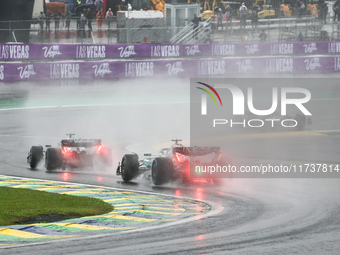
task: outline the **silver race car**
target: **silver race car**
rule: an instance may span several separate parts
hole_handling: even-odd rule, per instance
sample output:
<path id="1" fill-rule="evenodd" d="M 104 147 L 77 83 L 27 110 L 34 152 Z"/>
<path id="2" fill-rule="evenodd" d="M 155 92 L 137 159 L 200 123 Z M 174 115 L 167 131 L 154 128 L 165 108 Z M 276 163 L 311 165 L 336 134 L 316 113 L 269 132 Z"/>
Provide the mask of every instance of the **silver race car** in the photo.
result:
<path id="1" fill-rule="evenodd" d="M 121 176 L 124 181 L 128 182 L 142 174 L 147 179 L 151 179 L 155 185 L 161 185 L 177 179 L 179 179 L 185 182 L 201 181 L 203 180 L 217 184 L 221 183 L 221 178 L 194 178 L 190 176 L 190 169 L 194 168 L 197 166 L 207 165 L 217 163 L 221 165 L 230 165 L 230 161 L 227 157 L 222 155 L 219 147 L 186 147 L 179 143 L 181 140 L 175 138 L 172 142 L 176 142 L 169 148 L 164 148 L 160 150 L 159 155 L 154 156 L 148 153 L 144 154 L 144 159 L 140 160 L 137 154 L 125 154 L 122 159 L 117 168 L 116 174 Z"/>

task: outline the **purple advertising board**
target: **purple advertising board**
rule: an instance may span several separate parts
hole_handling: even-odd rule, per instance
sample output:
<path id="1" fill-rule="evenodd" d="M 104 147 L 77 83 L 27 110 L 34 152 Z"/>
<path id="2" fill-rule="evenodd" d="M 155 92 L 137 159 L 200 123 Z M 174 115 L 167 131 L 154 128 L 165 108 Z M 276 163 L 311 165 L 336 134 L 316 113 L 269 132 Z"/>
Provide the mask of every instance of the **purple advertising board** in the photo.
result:
<path id="1" fill-rule="evenodd" d="M 258 56 L 279 56 L 322 54 L 340 54 L 340 42 L 334 41 L 328 42 L 321 41 L 319 42 L 286 42 L 264 43 L 240 43 L 206 44 L 151 44 L 121 45 L 96 45 L 74 44 L 0 44 L 0 61 L 21 60 L 51 60 L 74 59 L 79 60 L 83 59 L 90 60 L 94 60 L 142 58 L 151 58 L 155 59 L 160 58 L 197 57 L 207 57 Z"/>
<path id="2" fill-rule="evenodd" d="M 275 56 L 273 57 L 225 58 L 213 59 L 176 59 L 164 61 L 160 59 L 154 60 L 123 60 L 119 61 L 115 60 L 107 61 L 59 61 L 27 63 L 11 62 L 0 63 L 0 81 L 40 80 L 79 79 L 110 79 L 129 78 L 152 77 L 222 77 L 228 75 L 232 76 L 236 74 L 260 75 L 273 74 L 286 74 L 331 73 L 340 72 L 340 56 Z"/>

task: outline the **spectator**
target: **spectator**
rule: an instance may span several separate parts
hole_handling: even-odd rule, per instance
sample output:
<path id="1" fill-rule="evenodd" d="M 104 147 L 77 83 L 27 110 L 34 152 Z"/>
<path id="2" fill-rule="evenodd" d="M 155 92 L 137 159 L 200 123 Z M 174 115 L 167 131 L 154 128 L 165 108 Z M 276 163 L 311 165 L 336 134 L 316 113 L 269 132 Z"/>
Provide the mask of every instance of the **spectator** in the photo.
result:
<path id="1" fill-rule="evenodd" d="M 326 20 L 328 13 L 328 8 L 327 3 L 323 0 L 322 2 L 320 12 L 321 10 L 322 16 L 321 23 L 324 24 L 328 23 L 326 21 Z"/>
<path id="2" fill-rule="evenodd" d="M 86 18 L 84 14 L 81 14 L 79 21 L 79 27 L 82 33 L 83 36 L 85 34 L 85 30 Z"/>
<path id="3" fill-rule="evenodd" d="M 40 29 L 43 30 L 44 24 L 45 15 L 44 15 L 43 11 L 41 11 L 38 17 L 39 25 L 40 25 Z"/>
<path id="4" fill-rule="evenodd" d="M 303 13 L 305 9 L 305 5 L 303 1 L 302 0 L 298 2 L 298 18 L 301 18 Z"/>
<path id="5" fill-rule="evenodd" d="M 97 13 L 102 10 L 103 4 L 104 4 L 103 0 L 96 0 L 94 4 L 95 4 L 96 8 L 96 13 Z"/>
<path id="6" fill-rule="evenodd" d="M 303 41 L 304 39 L 302 33 L 303 32 L 300 32 L 297 38 L 298 41 Z"/>
<path id="7" fill-rule="evenodd" d="M 76 12 L 76 21 L 77 29 L 80 29 L 80 24 L 81 12 Z"/>
<path id="8" fill-rule="evenodd" d="M 263 29 L 260 35 L 259 34 L 260 42 L 266 42 L 267 38 L 267 36 L 264 31 Z"/>
<path id="9" fill-rule="evenodd" d="M 340 0 L 337 0 L 333 5 L 334 16 L 333 17 L 333 23 L 337 22 L 336 21 L 336 17 L 338 22 L 340 21 Z"/>
<path id="10" fill-rule="evenodd" d="M 258 12 L 260 11 L 260 7 L 256 4 L 254 4 L 252 8 L 251 20 L 252 28 L 257 28 L 258 26 Z"/>
<path id="11" fill-rule="evenodd" d="M 71 13 L 72 12 L 68 11 L 66 17 L 66 27 L 68 31 L 70 28 L 71 17 Z"/>
<path id="12" fill-rule="evenodd" d="M 226 8 L 226 14 L 225 12 L 226 20 L 226 29 L 228 29 L 229 25 L 231 29 L 232 27 L 232 9 L 230 5 L 228 4 Z"/>
<path id="13" fill-rule="evenodd" d="M 46 16 L 46 25 L 45 29 L 48 31 L 50 31 L 50 26 L 51 16 L 51 12 L 49 11 L 47 11 Z"/>
<path id="14" fill-rule="evenodd" d="M 96 0 L 86 0 L 86 4 L 88 5 L 87 8 L 88 8 L 92 11 L 95 12 L 96 10 L 96 6 L 94 2 Z"/>
<path id="15" fill-rule="evenodd" d="M 248 11 L 247 6 L 246 8 L 245 3 L 242 3 L 242 4 L 239 9 L 240 17 L 240 28 L 243 28 L 241 27 L 245 28 L 246 24 L 246 20 Z"/>
<path id="16" fill-rule="evenodd" d="M 59 30 L 60 19 L 61 15 L 59 11 L 55 13 L 54 16 L 55 26 L 55 30 Z"/>
<path id="17" fill-rule="evenodd" d="M 88 23 L 88 31 L 92 31 L 92 25 L 93 13 L 91 9 L 88 9 L 86 15 L 86 16 Z"/>
<path id="18" fill-rule="evenodd" d="M 97 26 L 99 30 L 101 30 L 103 21 L 104 19 L 104 14 L 102 10 L 101 10 L 96 14 L 97 22 Z"/>
<path id="19" fill-rule="evenodd" d="M 220 26 L 223 31 L 223 25 L 222 21 L 223 23 L 223 17 L 222 10 L 220 7 L 217 12 L 217 28 L 218 30 Z"/>
<path id="20" fill-rule="evenodd" d="M 212 28 L 211 27 L 212 23 L 210 22 L 205 22 L 203 23 L 204 29 L 204 31 L 207 36 L 205 40 L 205 43 L 212 43 L 212 40 L 210 36 Z"/>
<path id="21" fill-rule="evenodd" d="M 318 10 L 319 8 L 318 17 L 322 24 L 325 24 L 326 23 L 326 19 L 328 11 L 328 7 L 326 2 L 323 0 L 321 0 L 319 3 Z"/>
<path id="22" fill-rule="evenodd" d="M 217 5 L 214 9 L 214 15 L 216 15 L 216 17 L 219 10 L 218 6 Z"/>
<path id="23" fill-rule="evenodd" d="M 194 13 L 194 17 L 192 21 L 193 25 L 193 37 L 197 39 L 198 37 L 198 28 L 200 20 L 199 16 L 198 18 L 196 13 L 195 15 Z"/>
<path id="24" fill-rule="evenodd" d="M 109 29 L 110 29 L 110 25 L 113 19 L 113 11 L 112 13 L 111 9 L 110 7 L 106 13 L 106 21 L 108 28 Z"/>

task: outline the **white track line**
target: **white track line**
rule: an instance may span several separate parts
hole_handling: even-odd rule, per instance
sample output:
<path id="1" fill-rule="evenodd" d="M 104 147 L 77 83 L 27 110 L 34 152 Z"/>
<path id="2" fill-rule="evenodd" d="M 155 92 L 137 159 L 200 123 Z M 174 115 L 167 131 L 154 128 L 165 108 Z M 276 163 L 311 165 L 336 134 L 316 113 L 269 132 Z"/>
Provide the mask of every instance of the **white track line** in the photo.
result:
<path id="1" fill-rule="evenodd" d="M 71 105 L 62 105 L 42 106 L 23 107 L 13 108 L 1 108 L 0 111 L 6 111 L 25 110 L 30 110 L 43 109 L 60 108 L 64 108 L 79 107 L 77 108 L 84 107 L 95 107 L 114 106 L 128 106 L 135 105 L 135 106 L 143 104 L 144 105 L 155 105 L 164 104 L 168 105 L 170 103 L 169 102 L 157 102 L 151 103 L 144 102 L 140 103 L 124 103 L 104 104 L 91 104 Z M 189 104 L 189 102 L 179 101 L 174 101 L 176 102 L 171 102 L 173 104 Z"/>

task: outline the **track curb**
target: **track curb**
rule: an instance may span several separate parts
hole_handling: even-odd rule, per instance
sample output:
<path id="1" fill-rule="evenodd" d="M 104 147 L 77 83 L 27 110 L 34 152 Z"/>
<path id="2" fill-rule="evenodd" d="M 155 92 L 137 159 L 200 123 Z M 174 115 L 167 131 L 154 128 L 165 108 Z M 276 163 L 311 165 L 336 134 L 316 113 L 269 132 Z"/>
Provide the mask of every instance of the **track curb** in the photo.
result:
<path id="1" fill-rule="evenodd" d="M 0 248 L 27 243 L 84 237 L 91 235 L 114 233 L 122 231 L 137 230 L 144 228 L 156 227 L 162 225 L 172 223 L 194 217 L 201 217 L 211 211 L 211 206 L 204 202 L 185 198 L 177 198 L 172 196 L 114 188 L 72 183 L 6 176 L 0 176 L 0 186 L 16 188 L 25 188 L 63 194 L 68 194 L 78 196 L 85 196 L 98 198 L 112 205 L 115 209 L 107 214 L 85 217 L 50 223 L 42 223 L 19 225 L 6 226 L 0 227 Z"/>

